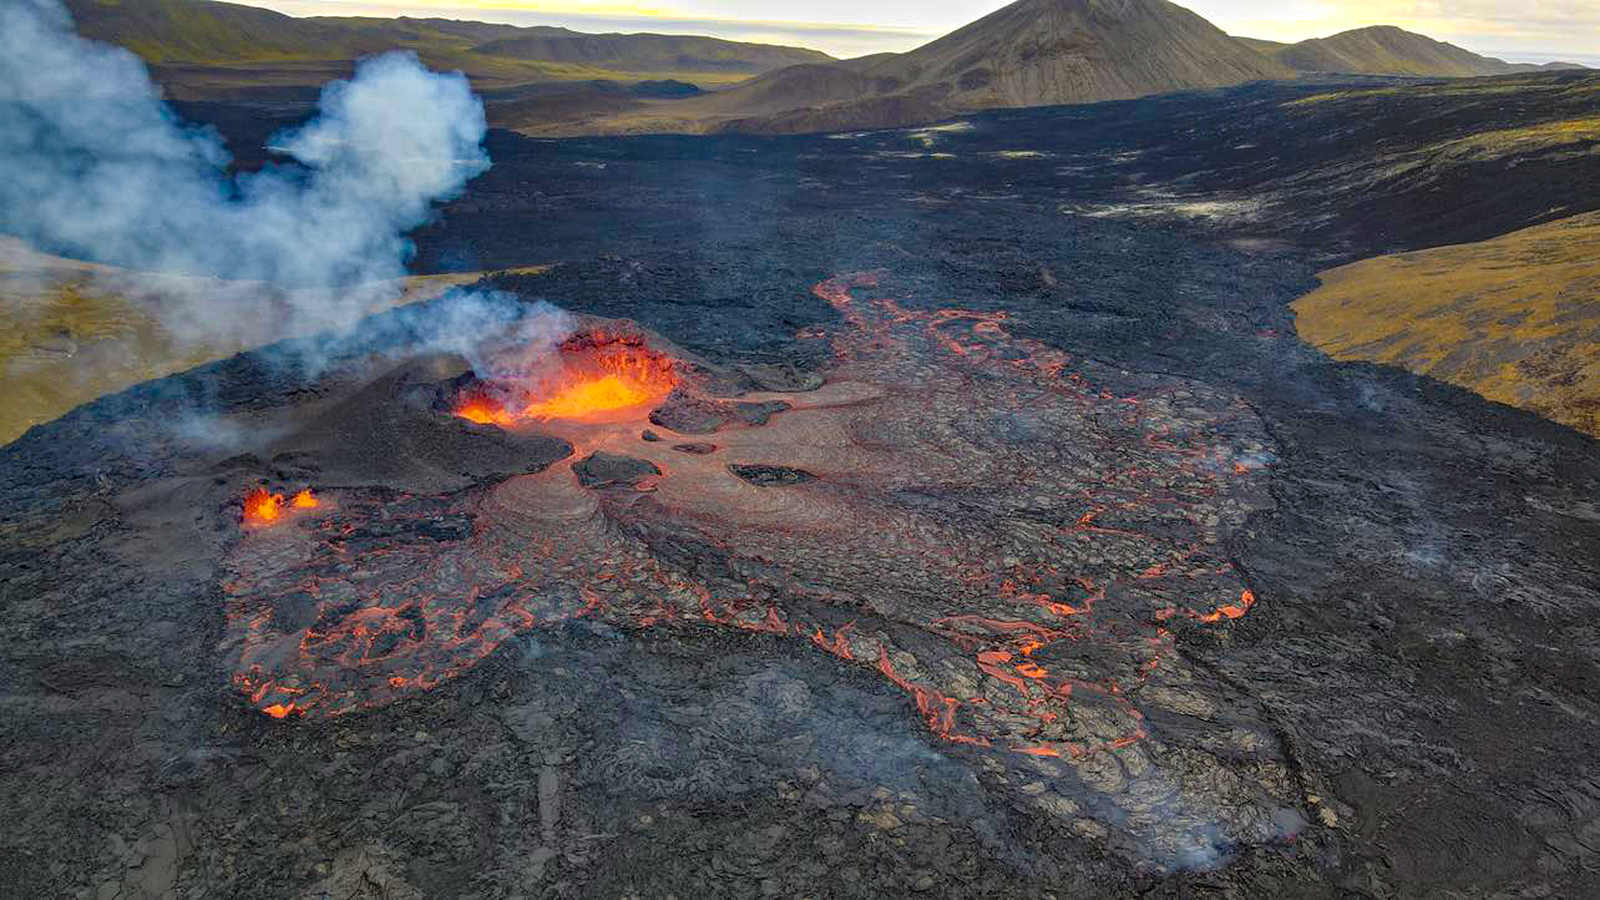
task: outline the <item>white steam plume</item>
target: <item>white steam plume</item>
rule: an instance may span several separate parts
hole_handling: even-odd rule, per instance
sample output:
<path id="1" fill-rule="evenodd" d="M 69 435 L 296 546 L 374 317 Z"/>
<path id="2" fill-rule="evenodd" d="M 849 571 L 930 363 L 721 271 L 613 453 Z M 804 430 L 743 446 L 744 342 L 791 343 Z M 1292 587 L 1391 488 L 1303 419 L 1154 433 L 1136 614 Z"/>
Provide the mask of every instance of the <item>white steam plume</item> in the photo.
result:
<path id="1" fill-rule="evenodd" d="M 3 0 L 0 4 L 0 229 L 48 251 L 145 270 L 256 279 L 284 286 L 346 286 L 338 292 L 279 292 L 272 302 L 217 284 L 203 296 L 167 297 L 162 320 L 180 340 L 270 338 L 348 325 L 373 306 L 373 291 L 394 291 L 382 282 L 400 277 L 412 248 L 403 233 L 429 219 L 433 202 L 453 196 L 490 164 L 480 144 L 486 130 L 483 109 L 462 75 L 429 73 L 411 54 L 391 54 L 362 62 L 352 81 L 331 83 L 322 94 L 319 118 L 272 141 L 301 163 L 232 178 L 226 174 L 227 154 L 214 131 L 183 127 L 134 54 L 80 38 L 60 0 Z M 267 328 L 246 319 L 272 318 Z"/>

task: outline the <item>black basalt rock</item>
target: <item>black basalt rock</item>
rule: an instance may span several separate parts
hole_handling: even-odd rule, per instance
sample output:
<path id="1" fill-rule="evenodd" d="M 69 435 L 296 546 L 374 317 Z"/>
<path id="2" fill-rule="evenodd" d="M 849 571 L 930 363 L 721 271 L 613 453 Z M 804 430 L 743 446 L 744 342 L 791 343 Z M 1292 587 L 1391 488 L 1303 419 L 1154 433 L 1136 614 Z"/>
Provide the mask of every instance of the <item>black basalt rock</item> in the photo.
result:
<path id="1" fill-rule="evenodd" d="M 572 469 L 583 487 L 598 488 L 616 485 L 635 485 L 648 476 L 661 474 L 661 470 L 653 463 L 647 460 L 597 450 L 589 456 L 574 463 Z"/>
<path id="2" fill-rule="evenodd" d="M 786 485 L 792 485 L 816 481 L 818 476 L 804 470 L 789 467 L 766 465 L 747 465 L 731 464 L 727 467 L 731 473 L 743 480 L 755 485 L 764 487 Z"/>

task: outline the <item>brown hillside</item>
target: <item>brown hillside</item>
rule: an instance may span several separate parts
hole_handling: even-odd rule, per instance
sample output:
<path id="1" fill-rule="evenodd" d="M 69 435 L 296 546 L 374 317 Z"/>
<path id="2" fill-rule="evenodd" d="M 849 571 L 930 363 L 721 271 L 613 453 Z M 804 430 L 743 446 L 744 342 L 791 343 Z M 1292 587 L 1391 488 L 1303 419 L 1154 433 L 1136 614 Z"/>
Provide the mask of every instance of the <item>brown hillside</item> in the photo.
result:
<path id="1" fill-rule="evenodd" d="M 736 130 L 775 133 L 890 127 L 923 123 L 974 110 L 1104 101 L 1179 90 L 1239 84 L 1251 80 L 1293 76 L 1293 71 L 1224 33 L 1199 16 L 1166 0 L 1021 0 L 911 52 L 777 70 L 717 94 L 596 120 L 593 130 L 607 132 Z"/>
<path id="2" fill-rule="evenodd" d="M 949 105 L 958 110 L 1046 105 L 1131 98 L 1154 93 L 1237 84 L 1253 80 L 1289 76 L 1289 70 L 1230 37 L 1197 14 L 1165 0 L 1020 0 L 929 44 L 870 67 L 865 74 L 899 83 L 903 89 L 936 85 L 949 92 Z"/>

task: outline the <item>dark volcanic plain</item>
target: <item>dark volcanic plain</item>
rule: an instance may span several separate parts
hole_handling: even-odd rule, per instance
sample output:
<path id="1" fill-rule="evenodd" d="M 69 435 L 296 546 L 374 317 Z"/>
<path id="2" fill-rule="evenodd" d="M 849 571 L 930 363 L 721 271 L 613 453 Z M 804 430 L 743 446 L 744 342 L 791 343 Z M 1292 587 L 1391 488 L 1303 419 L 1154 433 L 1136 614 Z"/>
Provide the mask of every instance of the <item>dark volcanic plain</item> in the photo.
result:
<path id="1" fill-rule="evenodd" d="M 640 615 L 627 592 L 517 631 L 427 690 L 400 690 L 341 715 L 264 716 L 234 682 L 240 609 L 290 635 L 315 602 L 259 601 L 237 501 L 257 481 L 310 483 L 341 505 L 295 533 L 373 554 L 373 567 L 451 568 L 446 584 L 481 585 L 464 561 L 494 556 L 507 491 L 570 472 L 560 444 L 361 407 L 404 357 L 417 309 L 384 316 L 315 378 L 251 353 L 92 403 L 0 449 L 0 816 L 0 893 L 7 897 L 542 897 L 546 896 L 1579 897 L 1600 893 L 1600 625 L 1600 444 L 1574 431 L 1397 369 L 1334 362 L 1298 341 L 1288 305 L 1328 263 L 1501 233 L 1600 205 L 1592 148 L 1529 146 L 1510 157 L 1398 168 L 1394 161 L 1479 132 L 1508 132 L 1592 106 L 1600 78 L 1540 74 L 1504 80 L 1518 99 L 1424 87 L 1297 104 L 1331 86 L 1257 87 L 1109 104 L 974 115 L 953 126 L 833 136 L 533 140 L 492 132 L 493 168 L 417 237 L 419 272 L 556 264 L 550 271 L 483 286 L 648 328 L 712 373 L 788 391 L 796 406 L 748 428 L 638 443 L 635 453 L 667 470 L 657 500 L 627 484 L 569 488 L 604 511 L 592 536 L 711 594 L 737 580 L 766 617 Z M 888 525 L 830 545 L 761 532 L 712 544 L 669 507 L 673 473 L 785 427 L 846 375 L 890 387 L 835 472 L 809 459 L 730 459 L 729 474 L 777 497 L 840 497 Z M 962 600 L 953 565 L 986 540 L 1022 554 L 1059 541 L 1070 570 L 1013 596 L 1075 607 L 1100 588 L 1103 615 L 1082 631 L 1063 621 L 1033 657 L 1044 670 L 1076 672 L 1072 698 L 1027 719 L 1004 705 L 1034 689 L 993 675 L 977 696 L 947 672 L 992 635 L 931 620 L 929 607 Z M 1162 580 L 1150 547 L 1206 545 L 1192 576 L 1207 598 L 1254 597 L 1238 616 Z M 245 166 L 270 116 L 249 109 L 188 106 L 231 136 Z M 388 488 L 329 435 L 392 448 Z M 883 536 L 914 525 L 936 541 L 886 549 Z M 1001 746 L 1031 728 L 1057 758 Z M 996 556 L 973 583 L 1026 564 Z M 1161 410 L 1127 419 L 1130 395 Z M 526 460 L 550 466 L 542 475 L 513 477 Z M 324 567 L 327 585 L 361 572 Z"/>

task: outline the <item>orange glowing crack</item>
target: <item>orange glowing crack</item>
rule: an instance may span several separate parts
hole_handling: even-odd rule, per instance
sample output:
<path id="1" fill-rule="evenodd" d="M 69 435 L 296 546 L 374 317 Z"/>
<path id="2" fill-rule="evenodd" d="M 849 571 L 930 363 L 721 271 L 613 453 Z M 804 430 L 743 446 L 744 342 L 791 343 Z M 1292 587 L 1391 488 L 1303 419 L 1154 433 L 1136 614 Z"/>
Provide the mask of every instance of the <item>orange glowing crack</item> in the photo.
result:
<path id="1" fill-rule="evenodd" d="M 1239 603 L 1222 606 L 1212 612 L 1196 616 L 1202 622 L 1213 623 L 1226 619 L 1237 619 L 1243 617 L 1254 604 L 1256 599 L 1252 591 L 1246 589 L 1241 595 Z"/>
<path id="2" fill-rule="evenodd" d="M 1046 677 L 1048 673 L 1043 667 L 1033 663 L 1024 662 L 1016 665 L 1016 670 L 1025 677 L 1032 679 L 1041 679 Z"/>

